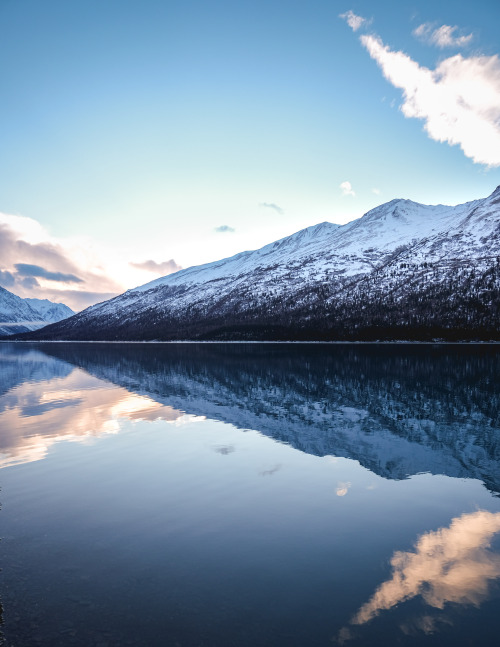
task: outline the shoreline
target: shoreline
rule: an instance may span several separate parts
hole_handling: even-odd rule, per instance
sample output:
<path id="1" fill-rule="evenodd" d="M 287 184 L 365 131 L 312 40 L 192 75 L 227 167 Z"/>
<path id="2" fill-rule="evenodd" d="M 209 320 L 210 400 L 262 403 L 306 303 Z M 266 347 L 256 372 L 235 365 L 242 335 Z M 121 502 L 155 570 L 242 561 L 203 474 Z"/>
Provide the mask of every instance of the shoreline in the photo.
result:
<path id="1" fill-rule="evenodd" d="M 23 344 L 149 344 L 167 344 L 171 345 L 176 344 L 276 344 L 285 345 L 283 344 L 331 345 L 461 345 L 500 345 L 500 341 L 490 340 L 486 341 L 468 340 L 457 341 L 437 340 L 433 341 L 411 340 L 391 340 L 369 341 L 357 340 L 349 341 L 321 340 L 317 341 L 309 340 L 258 340 L 254 341 L 222 340 L 172 340 L 168 341 L 154 340 L 147 341 L 145 340 L 18 340 L 0 339 L 0 343 Z"/>

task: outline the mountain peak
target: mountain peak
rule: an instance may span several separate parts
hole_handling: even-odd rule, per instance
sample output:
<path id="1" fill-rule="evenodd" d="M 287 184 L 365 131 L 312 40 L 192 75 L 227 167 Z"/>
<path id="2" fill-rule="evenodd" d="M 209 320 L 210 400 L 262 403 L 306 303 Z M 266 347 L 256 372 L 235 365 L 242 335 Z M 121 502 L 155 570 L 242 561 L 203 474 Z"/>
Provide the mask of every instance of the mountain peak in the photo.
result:
<path id="1" fill-rule="evenodd" d="M 500 185 L 498 185 L 491 195 L 490 194 L 489 199 L 494 198 L 500 198 Z"/>
<path id="2" fill-rule="evenodd" d="M 30 337 L 61 339 L 166 339 L 271 339 L 275 338 L 326 339 L 368 338 L 383 334 L 405 339 L 434 337 L 469 338 L 479 333 L 487 339 L 498 338 L 500 268 L 495 261 L 500 254 L 500 238 L 497 233 L 500 222 L 500 187 L 491 197 L 455 206 L 420 204 L 408 199 L 395 199 L 371 210 L 362 217 L 343 225 L 322 222 L 308 227 L 256 250 L 242 252 L 232 257 L 185 269 L 136 288 L 91 308 Z M 459 308 L 449 306 L 456 294 L 464 305 Z"/>
<path id="3" fill-rule="evenodd" d="M 54 303 L 46 299 L 22 298 L 0 286 L 0 335 L 8 335 L 29 330 L 34 330 L 53 322 L 57 322 L 74 314 L 74 312 L 66 305 L 59 303 Z"/>

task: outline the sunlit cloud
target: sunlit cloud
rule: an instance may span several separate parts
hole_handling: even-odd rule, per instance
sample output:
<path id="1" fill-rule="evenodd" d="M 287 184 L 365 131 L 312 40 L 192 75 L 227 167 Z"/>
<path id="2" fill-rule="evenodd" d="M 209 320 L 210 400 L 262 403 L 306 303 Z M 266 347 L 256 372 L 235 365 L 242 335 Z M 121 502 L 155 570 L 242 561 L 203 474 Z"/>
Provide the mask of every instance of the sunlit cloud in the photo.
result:
<path id="1" fill-rule="evenodd" d="M 370 55 L 378 64 L 387 80 L 402 91 L 404 99 L 401 110 L 405 117 L 424 120 L 424 129 L 433 140 L 459 146 L 467 157 L 478 163 L 493 167 L 500 165 L 500 61 L 497 55 L 465 57 L 459 54 L 441 61 L 434 70 L 423 67 L 401 51 L 393 51 L 376 35 L 362 35 L 359 39 Z"/>
<path id="2" fill-rule="evenodd" d="M 463 47 L 469 44 L 473 38 L 473 33 L 455 35 L 459 30 L 457 26 L 443 25 L 437 28 L 431 23 L 423 23 L 413 31 L 413 35 L 423 42 L 436 46 L 442 49 L 454 47 Z"/>
<path id="3" fill-rule="evenodd" d="M 351 183 L 348 181 L 343 181 L 339 186 L 342 192 L 342 195 L 347 196 L 353 196 L 353 198 L 356 194 L 352 187 Z"/>
<path id="4" fill-rule="evenodd" d="M 271 209 L 275 211 L 279 214 L 282 215 L 284 214 L 284 210 L 278 205 L 274 203 L 271 203 L 263 202 L 259 204 L 259 207 L 264 208 Z"/>
<path id="5" fill-rule="evenodd" d="M 0 285 L 21 297 L 46 298 L 55 302 L 61 302 L 78 311 L 92 304 L 106 300 L 132 287 L 145 283 L 144 271 L 156 272 L 161 276 L 181 268 L 172 259 L 163 263 L 149 261 L 134 264 L 119 250 L 111 250 L 103 247 L 90 238 L 76 237 L 63 239 L 52 237 L 35 219 L 19 216 L 14 216 L 0 213 Z"/>
<path id="6" fill-rule="evenodd" d="M 368 623 L 382 612 L 387 611 L 419 595 L 431 607 L 441 609 L 448 603 L 452 603 L 478 606 L 488 596 L 491 582 L 500 577 L 500 555 L 490 550 L 491 542 L 495 534 L 500 533 L 500 513 L 479 511 L 454 518 L 450 526 L 423 534 L 418 540 L 413 551 L 396 551 L 391 559 L 392 577 L 379 586 L 370 600 L 361 607 L 351 620 L 351 626 Z M 344 627 L 339 634 L 337 642 L 344 643 L 352 637 L 352 628 Z M 432 628 L 432 623 L 425 622 L 425 615 L 420 628 L 424 630 L 426 626 Z"/>
<path id="7" fill-rule="evenodd" d="M 371 22 L 363 17 L 356 14 L 351 10 L 339 15 L 339 17 L 345 20 L 351 29 L 355 32 L 361 28 L 368 26 Z"/>

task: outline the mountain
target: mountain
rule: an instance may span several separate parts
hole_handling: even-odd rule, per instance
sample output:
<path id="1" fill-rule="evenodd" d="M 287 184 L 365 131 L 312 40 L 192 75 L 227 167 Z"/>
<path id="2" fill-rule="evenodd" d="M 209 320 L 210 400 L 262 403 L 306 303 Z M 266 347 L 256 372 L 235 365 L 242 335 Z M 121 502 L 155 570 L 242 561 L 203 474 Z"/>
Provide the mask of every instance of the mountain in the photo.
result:
<path id="1" fill-rule="evenodd" d="M 247 251 L 227 259 L 183 270 L 130 290 L 115 298 L 91 307 L 73 317 L 25 337 L 33 339 L 103 340 L 262 339 L 327 339 L 348 340 L 397 339 L 498 339 L 500 316 L 500 190 L 499 186 L 489 197 L 456 206 L 429 206 L 402 199 L 390 201 L 370 211 L 357 220 L 341 226 L 326 222 L 305 229 L 255 251 Z"/>
<path id="2" fill-rule="evenodd" d="M 46 299 L 26 298 L 24 300 L 41 314 L 45 322 L 56 322 L 69 317 L 75 314 L 73 310 L 63 303 L 56 303 Z"/>
<path id="3" fill-rule="evenodd" d="M 52 322 L 57 322 L 74 314 L 73 310 L 61 303 L 54 303 L 46 299 L 22 298 L 1 287 L 0 288 L 0 335 L 9 335 L 37 329 L 43 327 Z"/>

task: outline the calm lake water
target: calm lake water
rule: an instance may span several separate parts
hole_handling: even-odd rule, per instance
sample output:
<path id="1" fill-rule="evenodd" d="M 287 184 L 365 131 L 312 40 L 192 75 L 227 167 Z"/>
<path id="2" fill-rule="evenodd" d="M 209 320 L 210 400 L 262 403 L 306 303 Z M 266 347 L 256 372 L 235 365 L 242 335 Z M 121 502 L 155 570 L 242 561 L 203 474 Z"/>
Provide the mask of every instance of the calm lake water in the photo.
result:
<path id="1" fill-rule="evenodd" d="M 499 389 L 500 347 L 492 346 L 237 344 L 5 344 L 0 344 L 1 603 L 2 619 L 0 644 L 11 646 L 271 647 L 429 645 L 497 645 L 500 628 L 500 396 Z"/>

